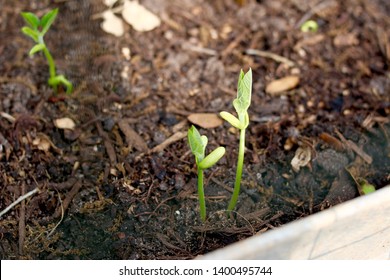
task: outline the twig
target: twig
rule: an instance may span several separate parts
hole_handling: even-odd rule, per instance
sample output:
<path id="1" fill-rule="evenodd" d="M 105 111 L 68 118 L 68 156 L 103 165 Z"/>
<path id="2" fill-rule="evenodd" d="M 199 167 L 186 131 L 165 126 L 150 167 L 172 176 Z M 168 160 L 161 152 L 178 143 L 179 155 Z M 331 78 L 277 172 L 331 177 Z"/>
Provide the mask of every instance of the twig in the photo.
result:
<path id="1" fill-rule="evenodd" d="M 347 139 L 337 130 L 336 129 L 336 133 L 344 144 L 353 151 L 365 161 L 366 163 L 371 164 L 373 161 L 372 157 L 369 155 L 361 148 L 352 141 Z"/>
<path id="2" fill-rule="evenodd" d="M 187 136 L 187 132 L 179 131 L 175 133 L 163 142 L 160 144 L 151 149 L 151 153 L 157 153 L 162 151 L 168 146 L 173 143 L 178 141 L 186 137 Z"/>
<path id="3" fill-rule="evenodd" d="M 61 203 L 61 208 L 56 210 L 53 216 L 54 218 L 58 218 L 63 215 L 64 212 L 66 211 L 70 204 L 73 198 L 79 191 L 82 186 L 82 183 L 79 181 L 77 181 L 74 185 L 72 189 L 68 192 L 62 204 Z"/>
<path id="4" fill-rule="evenodd" d="M 15 201 L 8 206 L 7 208 L 0 212 L 0 217 L 7 213 L 11 209 L 22 201 L 26 199 L 34 194 L 40 190 L 37 188 L 35 188 L 35 189 L 21 196 Z"/>
<path id="5" fill-rule="evenodd" d="M 248 49 L 244 52 L 249 55 L 253 55 L 263 57 L 270 58 L 278 62 L 283 63 L 290 67 L 293 67 L 297 64 L 294 62 L 284 57 L 271 52 L 258 50 L 254 49 Z"/>
<path id="6" fill-rule="evenodd" d="M 0 112 L 0 116 L 6 119 L 11 123 L 15 123 L 16 119 L 16 118 L 9 114 L 5 112 Z"/>
<path id="7" fill-rule="evenodd" d="M 248 32 L 246 30 L 239 35 L 221 52 L 221 56 L 224 57 L 225 57 L 230 54 L 231 54 L 232 51 L 237 48 L 237 47 L 243 39 L 244 40 L 247 35 Z"/>
<path id="8" fill-rule="evenodd" d="M 71 189 L 73 186 L 77 181 L 78 180 L 74 177 L 70 177 L 67 181 L 61 183 L 57 183 L 49 182 L 48 184 L 48 188 L 50 189 L 52 188 L 58 191 L 63 190 Z"/>
<path id="9" fill-rule="evenodd" d="M 182 47 L 184 51 L 185 50 L 190 50 L 190 51 L 198 53 L 212 56 L 216 56 L 218 54 L 217 51 L 216 51 L 212 49 L 199 46 L 188 43 L 183 43 Z"/>
<path id="10" fill-rule="evenodd" d="M 118 126 L 125 136 L 127 144 L 129 147 L 133 147 L 137 150 L 141 152 L 146 152 L 149 150 L 144 139 L 133 129 L 131 127 L 126 119 L 123 119 L 118 121 Z"/>
<path id="11" fill-rule="evenodd" d="M 22 256 L 23 256 L 23 251 L 25 238 L 26 234 L 25 223 L 25 217 L 26 211 L 25 206 L 25 202 L 26 201 L 22 200 L 20 209 L 19 214 L 19 255 Z M 26 184 L 22 183 L 21 188 L 21 194 L 24 195 L 25 193 L 25 185 Z"/>
<path id="12" fill-rule="evenodd" d="M 218 180 L 212 177 L 211 178 L 212 181 L 226 190 L 231 193 L 233 193 L 233 188 L 226 186 L 225 184 Z"/>
<path id="13" fill-rule="evenodd" d="M 61 208 L 61 218 L 60 220 L 54 227 L 47 235 L 47 237 L 50 237 L 61 223 L 64 217 L 64 209 L 62 200 L 60 194 L 57 189 L 57 192 L 58 196 L 61 206 L 60 204 Z"/>
<path id="14" fill-rule="evenodd" d="M 104 131 L 100 122 L 97 122 L 95 123 L 99 134 L 103 139 L 105 148 L 109 158 L 111 166 L 115 166 L 117 163 L 117 159 L 114 146 L 113 145 L 107 133 Z"/>

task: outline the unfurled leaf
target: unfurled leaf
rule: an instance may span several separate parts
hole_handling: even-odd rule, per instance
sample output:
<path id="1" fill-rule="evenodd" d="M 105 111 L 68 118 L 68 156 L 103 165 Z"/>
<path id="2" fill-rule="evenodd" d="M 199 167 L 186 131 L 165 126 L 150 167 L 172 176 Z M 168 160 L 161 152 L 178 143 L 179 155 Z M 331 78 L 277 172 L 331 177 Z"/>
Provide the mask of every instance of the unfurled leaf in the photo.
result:
<path id="1" fill-rule="evenodd" d="M 225 153 L 225 148 L 223 147 L 218 147 L 201 161 L 198 165 L 199 168 L 203 170 L 209 168 L 215 164 L 222 158 Z"/>
<path id="2" fill-rule="evenodd" d="M 238 114 L 241 121 L 240 117 L 244 117 L 244 113 L 248 110 L 249 107 L 251 102 L 252 82 L 252 71 L 250 68 L 249 70 L 245 75 L 242 69 L 240 72 L 237 89 L 237 98 L 233 101 L 233 105 L 235 109 Z"/>
<path id="3" fill-rule="evenodd" d="M 190 148 L 196 159 L 197 163 L 197 164 L 203 160 L 205 153 L 205 148 L 207 144 L 207 137 L 205 136 L 201 136 L 197 129 L 196 130 L 195 126 L 191 126 L 188 131 L 188 141 Z"/>
<path id="4" fill-rule="evenodd" d="M 24 19 L 29 26 L 36 30 L 37 30 L 39 25 L 40 25 L 40 20 L 35 14 L 28 12 L 22 12 L 21 14 Z"/>
<path id="5" fill-rule="evenodd" d="M 21 29 L 21 30 L 25 35 L 31 38 L 37 43 L 38 43 L 38 35 L 37 31 L 36 31 L 29 27 L 26 26 Z"/>
<path id="6" fill-rule="evenodd" d="M 41 29 L 42 27 L 41 34 L 42 36 L 46 33 L 52 24 L 56 17 L 58 13 L 58 8 L 54 9 L 45 14 L 41 19 L 40 23 Z"/>
<path id="7" fill-rule="evenodd" d="M 42 51 L 45 47 L 45 45 L 43 44 L 37 44 L 32 48 L 30 49 L 29 54 L 31 56 L 37 52 Z"/>

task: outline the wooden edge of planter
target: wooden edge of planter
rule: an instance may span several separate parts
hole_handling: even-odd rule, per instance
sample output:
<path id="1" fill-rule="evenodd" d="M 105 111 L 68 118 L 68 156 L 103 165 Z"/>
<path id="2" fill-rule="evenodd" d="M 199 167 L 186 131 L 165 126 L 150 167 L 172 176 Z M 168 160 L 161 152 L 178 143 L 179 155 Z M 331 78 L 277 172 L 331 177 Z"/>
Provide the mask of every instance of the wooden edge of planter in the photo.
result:
<path id="1" fill-rule="evenodd" d="M 270 259 L 277 260 L 302 259 L 390 259 L 390 185 L 368 195 L 362 196 L 312 215 L 258 235 L 246 239 L 196 258 L 202 260 L 244 259 Z"/>

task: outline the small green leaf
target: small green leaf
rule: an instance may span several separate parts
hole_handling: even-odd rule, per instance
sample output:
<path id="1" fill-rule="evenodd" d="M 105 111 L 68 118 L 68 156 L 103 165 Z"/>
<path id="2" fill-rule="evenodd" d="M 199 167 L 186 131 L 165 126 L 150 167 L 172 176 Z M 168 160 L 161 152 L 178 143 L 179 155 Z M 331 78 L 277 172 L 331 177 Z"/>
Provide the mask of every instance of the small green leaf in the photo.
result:
<path id="1" fill-rule="evenodd" d="M 37 43 L 38 43 L 38 33 L 34 30 L 29 27 L 26 26 L 21 29 L 22 33 L 23 33 L 27 36 L 31 38 Z"/>
<path id="2" fill-rule="evenodd" d="M 215 164 L 222 158 L 225 153 L 225 148 L 223 147 L 218 147 L 201 161 L 198 165 L 199 168 L 203 170 L 209 168 Z"/>
<path id="3" fill-rule="evenodd" d="M 244 128 L 242 122 L 241 124 L 240 120 L 230 113 L 225 111 L 221 111 L 223 112 L 220 112 L 220 116 L 225 120 L 230 123 L 233 127 L 236 127 L 238 129 L 242 129 Z"/>
<path id="4" fill-rule="evenodd" d="M 40 23 L 40 21 L 38 17 L 34 14 L 29 12 L 22 12 L 21 15 L 29 26 L 36 30 L 37 30 Z"/>
<path id="5" fill-rule="evenodd" d="M 375 192 L 376 190 L 374 186 L 370 184 L 366 184 L 362 186 L 362 192 L 365 194 L 367 194 Z"/>
<path id="6" fill-rule="evenodd" d="M 240 115 L 244 117 L 244 113 L 246 112 L 249 107 L 251 102 L 252 82 L 252 71 L 250 68 L 249 70 L 246 74 L 241 70 L 240 72 L 237 89 L 237 98 L 233 101 L 233 105 L 240 118 Z"/>
<path id="7" fill-rule="evenodd" d="M 54 21 L 58 13 L 58 8 L 57 8 L 50 11 L 43 16 L 40 23 L 42 30 L 41 32 L 42 36 L 47 32 Z"/>
<path id="8" fill-rule="evenodd" d="M 31 56 L 37 52 L 42 51 L 44 48 L 45 50 L 45 45 L 43 44 L 37 44 L 33 47 L 32 47 L 29 53 L 30 57 Z"/>
<path id="9" fill-rule="evenodd" d="M 301 27 L 301 31 L 304 32 L 317 32 L 318 30 L 318 25 L 316 21 L 312 20 L 307 20 L 309 21 L 304 22 Z"/>
<path id="10" fill-rule="evenodd" d="M 376 191 L 375 187 L 366 180 L 362 178 L 357 178 L 356 182 L 358 183 L 358 188 L 360 188 L 362 194 L 363 193 L 365 195 Z"/>
<path id="11" fill-rule="evenodd" d="M 205 148 L 207 144 L 207 137 L 205 136 L 201 136 L 197 129 L 193 125 L 189 128 L 188 133 L 188 141 L 190 148 L 196 159 L 197 163 L 197 164 L 201 161 L 203 160 L 205 152 Z"/>

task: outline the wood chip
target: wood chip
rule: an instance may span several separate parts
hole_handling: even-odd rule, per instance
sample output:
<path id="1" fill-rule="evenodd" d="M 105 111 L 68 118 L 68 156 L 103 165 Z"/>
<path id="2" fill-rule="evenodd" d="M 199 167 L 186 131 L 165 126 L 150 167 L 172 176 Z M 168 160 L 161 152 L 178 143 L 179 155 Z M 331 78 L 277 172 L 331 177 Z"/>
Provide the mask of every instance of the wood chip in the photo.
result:
<path id="1" fill-rule="evenodd" d="M 64 129 L 68 129 L 73 130 L 75 127 L 76 126 L 74 121 L 72 119 L 68 118 L 61 118 L 54 120 L 54 124 L 57 128 Z"/>
<path id="2" fill-rule="evenodd" d="M 345 34 L 339 34 L 334 38 L 333 42 L 336 47 L 348 46 L 357 45 L 359 44 L 359 41 L 357 37 L 357 34 L 353 33 L 349 33 Z"/>
<path id="3" fill-rule="evenodd" d="M 127 144 L 131 147 L 133 147 L 139 151 L 147 153 L 146 152 L 149 150 L 146 144 L 144 139 L 135 131 L 131 128 L 129 124 L 124 120 L 119 120 L 118 125 L 121 130 L 124 134 L 126 138 Z"/>
<path id="4" fill-rule="evenodd" d="M 102 16 L 104 20 L 101 24 L 101 28 L 106 32 L 118 37 L 122 36 L 124 33 L 124 29 L 122 20 L 118 17 L 110 10 L 107 10 L 103 12 Z"/>
<path id="5" fill-rule="evenodd" d="M 223 121 L 217 114 L 213 113 L 193 113 L 195 114 L 191 114 L 188 116 L 188 120 L 192 123 L 197 125 L 203 128 L 214 128 L 219 126 L 222 125 Z"/>
<path id="6" fill-rule="evenodd" d="M 287 91 L 296 87 L 299 83 L 299 77 L 294 75 L 290 75 L 292 76 L 287 76 L 283 78 L 276 80 L 273 81 L 268 84 L 266 88 L 266 93 L 273 95 L 278 95 L 279 93 Z"/>
<path id="7" fill-rule="evenodd" d="M 162 151 L 168 146 L 173 143 L 178 141 L 186 137 L 187 136 L 187 132 L 180 131 L 175 133 L 172 136 L 167 139 L 162 143 L 154 147 L 151 151 L 153 153 L 161 152 Z"/>
<path id="8" fill-rule="evenodd" d="M 142 32 L 146 31 L 150 31 L 154 29 L 159 26 L 160 26 L 161 22 L 160 18 L 147 9 L 136 1 L 125 0 L 123 8 L 122 15 L 125 21 L 129 24 L 137 31 Z"/>
<path id="9" fill-rule="evenodd" d="M 372 157 L 369 155 L 361 148 L 356 144 L 352 141 L 347 139 L 337 130 L 336 129 L 336 133 L 339 137 L 346 147 L 350 149 L 363 159 L 366 163 L 371 164 L 373 161 Z"/>

